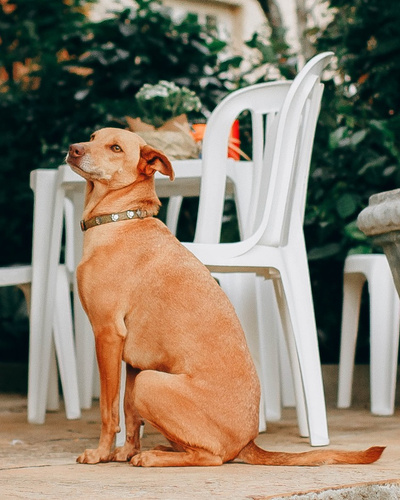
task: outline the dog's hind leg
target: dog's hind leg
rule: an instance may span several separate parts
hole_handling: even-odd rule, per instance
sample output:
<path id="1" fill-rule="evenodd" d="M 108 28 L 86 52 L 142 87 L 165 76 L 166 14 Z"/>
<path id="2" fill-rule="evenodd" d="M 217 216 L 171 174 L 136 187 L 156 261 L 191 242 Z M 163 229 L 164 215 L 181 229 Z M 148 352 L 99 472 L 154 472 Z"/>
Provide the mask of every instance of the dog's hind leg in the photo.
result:
<path id="1" fill-rule="evenodd" d="M 135 466 L 152 467 L 171 467 L 194 466 L 215 466 L 222 465 L 222 459 L 205 450 L 197 449 L 181 452 L 172 452 L 157 450 L 152 450 L 141 452 L 133 457 L 130 463 Z"/>
<path id="2" fill-rule="evenodd" d="M 124 407 L 126 431 L 126 442 L 122 447 L 116 448 L 112 454 L 111 459 L 113 461 L 125 462 L 129 460 L 140 451 L 140 428 L 142 421 L 135 407 L 133 397 L 133 391 L 136 377 L 139 371 L 126 364 L 126 382 L 124 402 Z"/>
<path id="3" fill-rule="evenodd" d="M 177 375 L 148 370 L 139 373 L 136 379 L 134 394 L 135 405 L 141 417 L 148 421 L 163 434 L 170 442 L 174 443 L 173 448 L 178 451 L 170 451 L 166 448 L 146 451 L 137 454 L 132 458 L 131 463 L 137 466 L 157 467 L 172 466 L 192 466 L 221 465 L 223 461 L 221 454 L 222 447 L 220 442 L 223 432 L 210 414 L 210 409 L 206 395 L 193 382 L 190 376 L 181 374 Z"/>

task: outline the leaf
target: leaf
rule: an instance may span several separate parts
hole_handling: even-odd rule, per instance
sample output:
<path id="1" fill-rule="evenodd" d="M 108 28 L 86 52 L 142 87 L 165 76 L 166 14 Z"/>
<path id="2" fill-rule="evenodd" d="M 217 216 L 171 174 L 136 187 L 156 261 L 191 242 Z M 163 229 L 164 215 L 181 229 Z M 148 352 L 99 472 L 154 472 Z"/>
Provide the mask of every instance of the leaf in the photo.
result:
<path id="1" fill-rule="evenodd" d="M 341 245 L 338 243 L 331 243 L 323 246 L 311 249 L 308 253 L 308 260 L 312 261 L 315 260 L 323 259 L 331 257 L 339 253 L 341 249 Z"/>
<path id="2" fill-rule="evenodd" d="M 383 176 L 388 177 L 395 173 L 398 169 L 398 166 L 394 165 L 386 167 L 383 171 Z"/>
<path id="3" fill-rule="evenodd" d="M 372 253 L 372 251 L 371 246 L 363 245 L 359 245 L 349 250 L 348 255 L 361 254 L 368 254 Z"/>
<path id="4" fill-rule="evenodd" d="M 378 168 L 383 166 L 387 160 L 387 156 L 380 156 L 366 163 L 358 172 L 359 175 L 364 175 L 365 172 L 370 168 Z"/>
<path id="5" fill-rule="evenodd" d="M 210 51 L 209 46 L 207 46 L 201 43 L 196 40 L 192 40 L 191 42 L 192 46 L 196 48 L 199 52 L 205 55 L 209 55 L 210 53 Z"/>
<path id="6" fill-rule="evenodd" d="M 329 145 L 330 149 L 334 150 L 334 149 L 338 148 L 340 140 L 342 140 L 347 127 L 343 126 L 342 126 L 333 131 L 329 136 Z"/>
<path id="7" fill-rule="evenodd" d="M 357 241 L 368 241 L 369 238 L 358 228 L 356 219 L 350 223 L 345 226 L 344 229 L 345 234 L 350 238 Z"/>
<path id="8" fill-rule="evenodd" d="M 383 120 L 370 120 L 370 125 L 377 130 L 382 131 L 380 132 L 385 132 L 386 128 Z"/>
<path id="9" fill-rule="evenodd" d="M 339 198 L 336 203 L 336 209 L 340 217 L 344 219 L 353 214 L 357 210 L 358 204 L 357 202 L 359 198 L 351 194 L 346 193 Z"/>
<path id="10" fill-rule="evenodd" d="M 358 131 L 351 135 L 350 142 L 353 146 L 356 146 L 361 142 L 364 140 L 367 135 L 368 131 L 365 129 Z"/>
<path id="11" fill-rule="evenodd" d="M 224 41 L 216 39 L 214 39 L 208 44 L 208 48 L 211 53 L 218 53 L 222 51 L 227 45 Z"/>
<path id="12" fill-rule="evenodd" d="M 258 41 L 258 34 L 256 33 L 254 33 L 251 39 L 245 42 L 245 45 L 253 49 L 257 47 Z"/>
<path id="13" fill-rule="evenodd" d="M 87 96 L 89 94 L 90 90 L 88 87 L 87 89 L 83 89 L 76 92 L 74 95 L 75 100 L 80 101 L 84 100 Z"/>
<path id="14" fill-rule="evenodd" d="M 264 63 L 274 62 L 276 59 L 275 53 L 273 49 L 270 45 L 262 44 L 258 44 L 257 49 L 261 52 L 262 56 L 263 62 Z"/>
<path id="15" fill-rule="evenodd" d="M 231 68 L 238 68 L 244 59 L 240 56 L 236 56 L 223 61 L 220 65 L 220 70 L 222 71 L 226 71 L 230 69 Z"/>

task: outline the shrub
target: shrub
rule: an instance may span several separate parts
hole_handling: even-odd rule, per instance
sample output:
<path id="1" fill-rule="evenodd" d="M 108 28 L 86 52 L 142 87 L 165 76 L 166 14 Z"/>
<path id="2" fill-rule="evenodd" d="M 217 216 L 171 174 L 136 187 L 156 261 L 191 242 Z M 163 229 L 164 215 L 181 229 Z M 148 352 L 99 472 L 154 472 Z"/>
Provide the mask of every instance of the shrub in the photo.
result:
<path id="1" fill-rule="evenodd" d="M 198 94 L 203 104 L 203 112 L 213 108 L 220 96 L 227 92 L 227 80 L 220 73 L 218 55 L 225 47 L 225 43 L 219 41 L 213 28 L 200 24 L 195 16 L 190 15 L 181 21 L 174 21 L 169 12 L 156 0 L 137 0 L 137 9 L 127 9 L 101 22 L 90 22 L 81 11 L 89 3 L 79 0 L 64 2 L 60 0 L 49 1 L 14 0 L 12 9 L 0 8 L 0 67 L 5 68 L 7 78 L 0 84 L 0 148 L 3 160 L 0 172 L 0 231 L 7 236 L 7 244 L 3 246 L 0 265 L 31 261 L 31 246 L 32 194 L 29 188 L 29 172 L 36 168 L 53 168 L 62 163 L 69 144 L 87 138 L 94 129 L 106 126 L 125 126 L 124 117 L 129 109 L 135 112 L 134 96 L 144 83 L 154 84 L 163 79 L 187 86 Z M 18 67 L 25 69 L 23 77 L 16 77 Z"/>
<path id="2" fill-rule="evenodd" d="M 400 56 L 397 48 L 400 42 L 400 33 L 398 29 L 400 14 L 396 0 L 389 0 L 383 4 L 377 0 L 331 0 L 331 6 L 337 10 L 334 19 L 324 32 L 320 34 L 317 46 L 318 51 L 333 50 L 337 57 L 338 73 L 325 86 L 321 112 L 317 129 L 309 185 L 305 225 L 317 322 L 321 337 L 320 344 L 324 361 L 337 362 L 341 314 L 343 264 L 346 254 L 372 252 L 371 241 L 357 229 L 356 219 L 361 210 L 367 205 L 369 196 L 375 193 L 396 188 L 400 186 L 400 120 L 398 114 L 400 103 L 398 97 L 400 90 Z M 368 323 L 364 320 L 361 343 L 368 344 Z M 368 362 L 364 355 L 363 362 Z"/>

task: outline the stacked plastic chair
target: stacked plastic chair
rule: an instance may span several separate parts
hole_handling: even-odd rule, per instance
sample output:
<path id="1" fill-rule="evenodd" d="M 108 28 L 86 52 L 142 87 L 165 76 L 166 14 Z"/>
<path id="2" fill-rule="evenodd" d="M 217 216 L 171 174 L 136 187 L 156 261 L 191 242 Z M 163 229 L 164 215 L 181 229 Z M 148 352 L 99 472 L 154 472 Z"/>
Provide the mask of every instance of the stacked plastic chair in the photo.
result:
<path id="1" fill-rule="evenodd" d="M 394 283 L 391 271 L 385 255 L 381 254 L 357 254 L 346 257 L 344 271 L 343 300 L 341 334 L 341 345 L 339 367 L 338 402 L 338 408 L 349 408 L 351 403 L 353 376 L 362 292 L 364 285 L 368 283 L 369 299 L 370 331 L 370 387 L 371 413 L 378 415 L 390 415 L 394 414 L 400 325 L 400 302 Z"/>
<path id="2" fill-rule="evenodd" d="M 35 320 L 42 312 L 45 304 L 31 304 L 31 294 L 34 272 L 41 279 L 45 279 L 46 269 L 35 268 L 31 265 L 16 265 L 0 268 L 0 286 L 18 286 L 23 292 L 25 297 L 30 318 L 28 374 L 28 420 L 32 423 L 44 423 L 46 410 L 55 410 L 59 408 L 59 386 L 58 377 L 60 376 L 64 399 L 67 419 L 75 419 L 81 416 L 77 385 L 77 373 L 73 335 L 69 275 L 65 265 L 59 265 L 56 270 L 57 284 L 55 295 L 55 304 L 49 325 L 51 336 L 46 346 L 40 340 L 41 329 L 36 327 Z M 34 249 L 39 250 L 40 245 L 48 245 L 48 237 L 44 239 L 42 234 L 35 232 L 34 224 Z M 43 352 L 48 358 L 48 370 L 43 373 Z M 36 211 L 36 217 L 40 214 Z"/>
<path id="3" fill-rule="evenodd" d="M 309 435 L 311 444 L 317 446 L 329 444 L 321 369 L 303 226 L 306 192 L 314 134 L 323 91 L 321 73 L 332 57 L 332 53 L 324 53 L 315 57 L 306 65 L 293 82 L 282 102 L 279 96 L 280 87 L 273 84 L 264 84 L 247 87 L 231 94 L 217 107 L 208 121 L 203 146 L 203 166 L 199 210 L 195 243 L 185 245 L 214 273 L 253 273 L 254 296 L 259 302 L 256 309 L 261 350 L 268 345 L 268 337 L 273 337 L 262 317 L 264 280 L 272 280 L 288 349 L 293 375 L 300 431 L 302 435 Z M 234 243 L 219 243 L 227 172 L 226 154 L 230 127 L 237 116 L 245 108 L 252 113 L 254 152 L 262 161 L 255 166 L 252 182 L 251 202 L 247 211 L 246 238 Z M 244 300 L 245 294 L 238 292 L 239 299 Z M 257 354 L 249 341 L 253 356 Z M 232 302 L 237 308 L 237 300 Z"/>

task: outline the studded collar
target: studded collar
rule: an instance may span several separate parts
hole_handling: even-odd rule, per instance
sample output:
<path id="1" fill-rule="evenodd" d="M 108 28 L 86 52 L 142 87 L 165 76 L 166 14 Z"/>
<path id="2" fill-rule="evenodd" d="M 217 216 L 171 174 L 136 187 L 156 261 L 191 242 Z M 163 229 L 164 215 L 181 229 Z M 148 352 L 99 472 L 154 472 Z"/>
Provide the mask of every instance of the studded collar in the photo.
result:
<path id="1" fill-rule="evenodd" d="M 147 212 L 146 210 L 139 210 L 129 210 L 122 212 L 115 213 L 93 217 L 87 220 L 81 220 L 80 223 L 81 230 L 84 232 L 93 227 L 109 223 L 122 221 L 135 219 L 139 218 L 140 219 L 151 217 L 156 214 Z"/>

